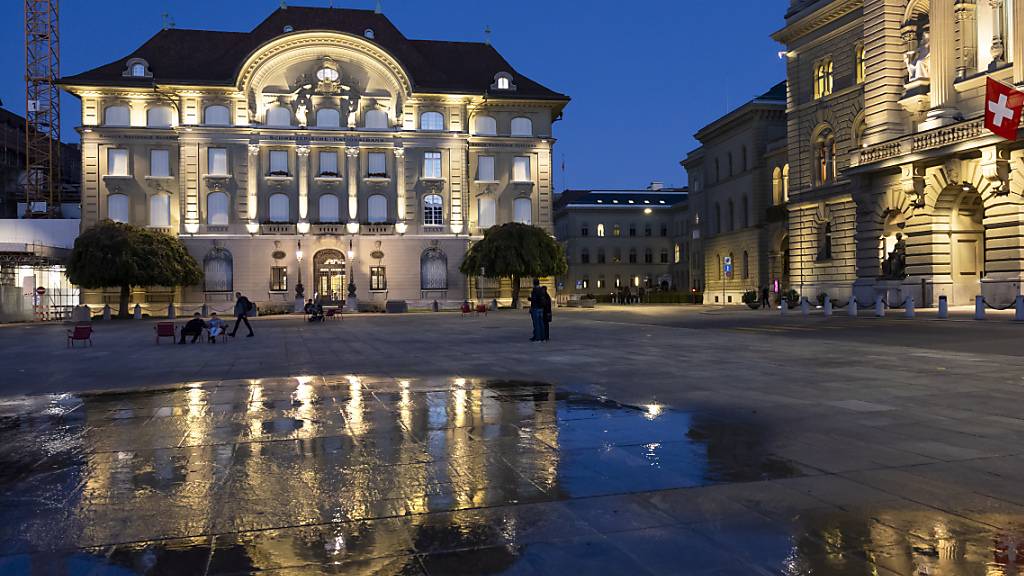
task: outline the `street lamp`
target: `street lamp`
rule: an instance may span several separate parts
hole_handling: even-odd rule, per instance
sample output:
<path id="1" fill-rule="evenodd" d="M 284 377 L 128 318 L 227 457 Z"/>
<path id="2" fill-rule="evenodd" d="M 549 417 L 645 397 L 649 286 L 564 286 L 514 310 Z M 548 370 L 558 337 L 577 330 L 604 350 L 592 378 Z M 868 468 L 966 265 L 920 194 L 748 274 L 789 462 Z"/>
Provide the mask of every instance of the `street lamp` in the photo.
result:
<path id="1" fill-rule="evenodd" d="M 298 263 L 298 284 L 301 285 L 302 283 L 302 269 L 301 265 L 304 255 L 301 244 L 301 240 L 299 240 L 297 246 L 295 254 L 296 259 Z"/>

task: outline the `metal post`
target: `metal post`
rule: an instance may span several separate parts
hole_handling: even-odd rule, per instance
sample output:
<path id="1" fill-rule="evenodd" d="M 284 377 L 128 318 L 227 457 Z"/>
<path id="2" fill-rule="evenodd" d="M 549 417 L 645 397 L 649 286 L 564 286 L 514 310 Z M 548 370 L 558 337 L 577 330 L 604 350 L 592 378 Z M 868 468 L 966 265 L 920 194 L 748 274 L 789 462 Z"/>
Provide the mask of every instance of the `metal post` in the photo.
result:
<path id="1" fill-rule="evenodd" d="M 985 320 L 985 306 L 984 299 L 983 295 L 977 295 L 975 301 L 975 309 L 974 320 Z"/>
<path id="2" fill-rule="evenodd" d="M 946 295 L 939 296 L 938 311 L 938 319 L 948 319 L 948 300 Z"/>

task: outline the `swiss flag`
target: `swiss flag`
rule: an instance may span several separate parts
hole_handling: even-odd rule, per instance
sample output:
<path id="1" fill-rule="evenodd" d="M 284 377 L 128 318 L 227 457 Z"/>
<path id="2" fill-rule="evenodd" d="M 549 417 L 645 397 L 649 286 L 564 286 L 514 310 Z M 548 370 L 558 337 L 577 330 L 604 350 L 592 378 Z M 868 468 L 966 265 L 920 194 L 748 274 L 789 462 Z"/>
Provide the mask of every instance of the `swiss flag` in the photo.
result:
<path id="1" fill-rule="evenodd" d="M 1024 93 L 989 77 L 987 81 L 985 115 L 985 127 L 994 133 L 1008 140 L 1016 140 L 1021 118 L 1022 108 L 1024 108 Z"/>

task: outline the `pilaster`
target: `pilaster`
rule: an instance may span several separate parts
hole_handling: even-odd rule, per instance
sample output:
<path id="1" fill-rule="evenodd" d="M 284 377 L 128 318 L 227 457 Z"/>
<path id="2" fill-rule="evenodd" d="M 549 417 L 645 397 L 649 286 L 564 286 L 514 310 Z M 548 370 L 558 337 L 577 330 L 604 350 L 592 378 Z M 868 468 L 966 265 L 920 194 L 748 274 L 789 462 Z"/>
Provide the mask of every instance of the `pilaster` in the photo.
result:
<path id="1" fill-rule="evenodd" d="M 248 144 L 247 165 L 246 194 L 247 198 L 246 216 L 249 226 L 257 226 L 258 187 L 260 146 L 258 142 Z"/>
<path id="2" fill-rule="evenodd" d="M 346 157 L 346 174 L 348 186 L 348 203 L 349 221 L 348 228 L 350 233 L 355 233 L 358 229 L 358 171 L 359 147 L 346 147 L 345 151 Z"/>
<path id="3" fill-rule="evenodd" d="M 309 224 L 307 220 L 308 210 L 309 168 L 309 161 L 310 147 L 307 145 L 300 145 L 296 147 L 297 163 L 298 193 L 298 209 L 299 219 L 298 226 L 300 229 L 304 227 L 308 229 Z"/>
<path id="4" fill-rule="evenodd" d="M 956 69 L 956 79 L 963 79 L 974 74 L 977 67 L 977 39 L 976 0 L 955 0 L 954 8 L 955 24 L 955 32 L 957 40 Z"/>
<path id="5" fill-rule="evenodd" d="M 989 70 L 994 70 L 1003 66 L 1006 64 L 1006 40 L 1007 30 L 1005 14 L 1006 0 L 988 0 L 991 9 L 992 19 L 992 40 L 990 48 L 990 52 L 992 60 L 989 66 Z"/>
<path id="6" fill-rule="evenodd" d="M 450 229 L 453 234 L 460 234 L 465 228 L 465 223 L 463 209 L 465 202 L 464 193 L 467 187 L 464 181 L 465 171 L 465 152 L 461 146 L 456 146 L 449 149 L 448 153 L 449 167 L 449 184 L 451 209 L 450 224 Z"/>
<path id="7" fill-rule="evenodd" d="M 407 211 L 406 200 L 406 179 L 405 152 L 404 148 L 396 147 L 394 150 L 396 170 L 395 168 L 396 190 L 397 218 L 398 222 L 405 222 Z"/>
<path id="8" fill-rule="evenodd" d="M 904 89 L 903 82 L 906 71 L 902 58 L 904 48 L 901 33 L 903 6 L 901 0 L 864 0 L 864 31 L 866 62 L 866 79 L 864 84 L 865 128 L 864 142 L 868 145 L 874 145 L 902 135 L 904 128 L 904 113 L 899 103 Z M 794 182 L 793 189 L 800 189 L 799 182 Z M 790 159 L 795 164 L 796 159 Z"/>

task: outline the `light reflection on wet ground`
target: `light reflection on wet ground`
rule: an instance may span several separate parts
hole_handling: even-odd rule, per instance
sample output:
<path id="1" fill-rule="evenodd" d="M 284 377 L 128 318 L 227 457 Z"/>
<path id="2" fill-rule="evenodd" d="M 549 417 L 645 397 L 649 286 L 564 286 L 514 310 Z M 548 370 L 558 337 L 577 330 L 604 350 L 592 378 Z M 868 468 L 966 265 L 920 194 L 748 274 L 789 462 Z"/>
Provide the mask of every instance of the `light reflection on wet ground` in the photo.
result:
<path id="1" fill-rule="evenodd" d="M 535 383 L 381 379 L 346 375 L 199 384 L 173 390 L 75 396 L 63 395 L 0 400 L 0 574 L 319 574 L 561 574 L 570 570 L 596 574 L 1014 575 L 1024 562 L 1023 517 L 994 513 L 981 522 L 921 506 L 872 501 L 861 507 L 838 507 L 790 484 L 831 485 L 828 476 L 771 454 L 771 432 L 727 418 L 657 406 L 632 407 Z"/>

